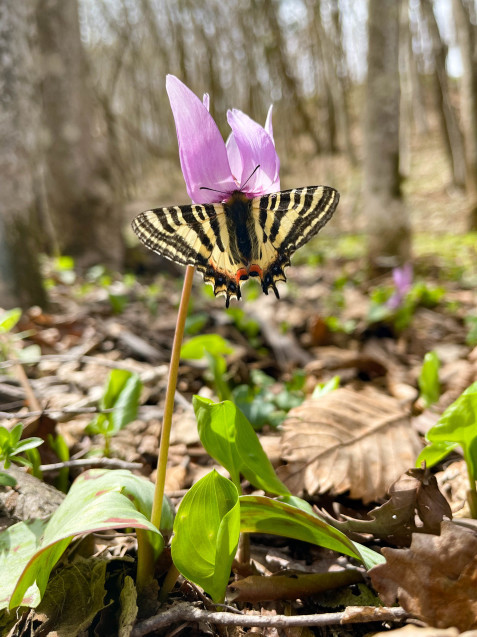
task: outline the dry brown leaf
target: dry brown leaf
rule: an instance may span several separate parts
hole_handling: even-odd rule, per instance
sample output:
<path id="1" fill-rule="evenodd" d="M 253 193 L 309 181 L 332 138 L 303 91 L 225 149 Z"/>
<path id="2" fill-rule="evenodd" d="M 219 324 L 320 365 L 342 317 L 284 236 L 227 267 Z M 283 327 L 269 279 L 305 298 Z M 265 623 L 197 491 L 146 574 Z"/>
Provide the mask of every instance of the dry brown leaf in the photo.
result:
<path id="1" fill-rule="evenodd" d="M 425 627 L 410 625 L 394 630 L 375 633 L 373 637 L 397 637 L 457 637 L 464 634 L 460 633 L 456 628 L 441 629 L 430 627 Z M 470 637 L 472 635 L 466 634 Z M 477 637 L 475 634 L 473 637 Z"/>
<path id="2" fill-rule="evenodd" d="M 390 499 L 382 505 L 374 509 L 368 513 L 369 519 L 356 519 L 343 515 L 344 521 L 338 521 L 333 518 L 325 511 L 319 512 L 331 524 L 343 532 L 366 533 L 372 534 L 376 538 L 383 538 L 388 543 L 400 546 L 408 546 L 413 532 L 440 534 L 440 525 L 444 518 L 452 519 L 452 512 L 448 503 L 439 490 L 435 476 L 431 475 L 429 469 L 417 469 L 413 468 L 398 479 L 389 489 Z"/>
<path id="3" fill-rule="evenodd" d="M 300 573 L 265 577 L 253 575 L 234 582 L 228 588 L 234 592 L 228 596 L 228 600 L 240 601 L 259 602 L 283 599 L 296 599 L 338 588 L 362 581 L 364 577 L 360 571 L 353 569 L 346 569 L 322 573 L 306 574 Z"/>
<path id="4" fill-rule="evenodd" d="M 399 603 L 406 611 L 425 622 L 438 628 L 456 627 L 461 631 L 477 628 L 477 537 L 472 531 L 460 527 L 450 522 L 443 522 L 441 526 L 441 535 L 414 534 L 410 549 L 381 549 L 387 562 L 373 568 L 369 573 L 374 587 L 388 606 L 397 599 Z"/>
<path id="5" fill-rule="evenodd" d="M 280 474 L 293 493 L 307 491 L 310 495 L 326 492 L 336 495 L 349 490 L 351 498 L 360 498 L 366 503 L 384 496 L 391 484 L 414 463 L 422 445 L 418 436 L 411 428 L 408 416 L 394 399 L 375 392 L 356 392 L 342 387 L 316 400 L 307 400 L 300 406 L 291 410 L 283 425 L 283 458 L 289 463 Z"/>

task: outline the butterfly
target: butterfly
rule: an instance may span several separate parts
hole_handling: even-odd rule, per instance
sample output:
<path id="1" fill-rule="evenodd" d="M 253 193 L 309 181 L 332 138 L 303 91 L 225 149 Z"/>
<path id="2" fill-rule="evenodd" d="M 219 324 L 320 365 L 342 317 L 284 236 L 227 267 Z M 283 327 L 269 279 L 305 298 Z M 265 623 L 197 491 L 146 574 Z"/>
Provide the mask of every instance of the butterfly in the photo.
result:
<path id="1" fill-rule="evenodd" d="M 176 263 L 195 266 L 203 275 L 205 282 L 212 284 L 216 296 L 225 295 L 227 308 L 231 298 L 241 299 L 241 284 L 250 277 L 258 277 L 265 295 L 271 287 L 278 299 L 277 281 L 286 281 L 284 269 L 290 265 L 290 258 L 294 252 L 312 238 L 329 221 L 339 201 L 339 194 L 334 188 L 326 186 L 313 186 L 286 190 L 249 199 L 241 190 L 234 191 L 225 202 L 213 204 L 194 204 L 152 209 L 141 213 L 133 219 L 132 226 L 139 239 L 151 250 Z"/>

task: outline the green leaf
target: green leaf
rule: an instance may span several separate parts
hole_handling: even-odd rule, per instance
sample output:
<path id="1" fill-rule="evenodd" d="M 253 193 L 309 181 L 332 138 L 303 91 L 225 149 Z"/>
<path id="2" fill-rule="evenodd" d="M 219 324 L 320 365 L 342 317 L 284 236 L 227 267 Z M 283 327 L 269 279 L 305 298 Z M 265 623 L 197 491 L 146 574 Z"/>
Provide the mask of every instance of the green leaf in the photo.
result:
<path id="1" fill-rule="evenodd" d="M 22 312 L 20 308 L 16 308 L 0 313 L 0 334 L 10 332 L 16 324 L 17 324 L 21 317 Z"/>
<path id="2" fill-rule="evenodd" d="M 440 389 L 439 374 L 440 362 L 436 352 L 432 351 L 427 353 L 426 353 L 420 375 L 418 380 L 421 396 L 426 406 L 429 406 L 439 400 L 440 394 Z"/>
<path id="3" fill-rule="evenodd" d="M 84 473 L 74 482 L 69 492 L 49 521 L 41 530 L 41 537 L 32 538 L 32 532 L 19 529 L 19 533 L 25 536 L 25 547 L 22 542 L 13 543 L 7 536 L 0 534 L 0 541 L 7 542 L 4 558 L 8 567 L 0 569 L 5 572 L 13 565 L 16 575 L 13 587 L 1 596 L 3 607 L 29 606 L 36 607 L 44 593 L 51 571 L 74 536 L 104 530 L 134 527 L 146 530 L 156 553 L 159 554 L 163 547 L 162 535 L 149 520 L 152 507 L 154 488 L 152 483 L 125 470 L 108 471 L 104 470 L 92 470 Z M 170 504 L 165 499 L 163 509 L 164 524 L 171 522 Z M 11 527 L 3 533 L 12 532 Z M 12 584 L 12 577 L 7 579 Z"/>
<path id="4" fill-rule="evenodd" d="M 432 426 L 427 433 L 426 438 L 431 442 L 453 442 L 458 443 L 464 446 L 468 445 L 472 439 L 477 433 L 476 422 L 477 424 L 477 382 L 473 382 L 461 395 L 460 397 L 445 410 L 436 425 Z"/>
<path id="5" fill-rule="evenodd" d="M 272 465 L 262 448 L 258 438 L 251 425 L 239 409 L 230 401 L 215 403 L 210 399 L 194 396 L 192 401 L 197 419 L 199 436 L 204 447 L 210 455 L 228 470 L 235 485 L 239 487 L 241 474 L 255 487 L 263 489 L 267 492 L 278 495 L 288 494 L 289 490 L 277 477 Z"/>
<path id="6" fill-rule="evenodd" d="M 9 607 L 11 596 L 18 580 L 29 561 L 34 556 L 48 521 L 39 519 L 31 521 L 18 523 L 9 527 L 0 534 L 0 571 L 3 575 L 0 579 L 0 609 L 5 609 Z M 29 592 L 24 595 L 24 606 L 37 605 L 40 601 L 37 586 L 33 583 Z"/>
<path id="7" fill-rule="evenodd" d="M 458 399 L 445 410 L 436 425 L 430 428 L 426 435 L 427 440 L 433 444 L 434 450 L 428 451 L 431 459 L 440 455 L 439 459 L 444 457 L 446 446 L 449 451 L 459 444 L 462 446 L 469 473 L 473 478 L 477 480 L 477 448 L 476 444 L 477 434 L 477 382 L 473 382 L 461 395 Z M 442 447 L 437 447 L 437 443 L 444 443 Z"/>
<path id="8" fill-rule="evenodd" d="M 338 388 L 340 384 L 340 376 L 336 375 L 325 383 L 319 384 L 316 385 L 312 394 L 311 398 L 316 399 L 321 397 L 325 395 Z"/>
<path id="9" fill-rule="evenodd" d="M 214 356 L 218 356 L 232 353 L 233 349 L 225 339 L 219 335 L 215 334 L 204 334 L 192 338 L 181 346 L 181 358 L 190 359 L 199 359 L 204 358 L 206 354 Z"/>
<path id="10" fill-rule="evenodd" d="M 180 504 L 174 525 L 174 536 L 172 540 L 172 558 L 175 565 L 184 577 L 199 585 L 217 602 L 223 601 L 232 563 L 238 544 L 240 529 L 240 509 L 237 490 L 232 482 L 222 477 L 214 470 L 196 483 L 187 493 Z"/>
<path id="11" fill-rule="evenodd" d="M 32 437 L 23 440 L 18 443 L 15 449 L 15 455 L 25 452 L 27 450 L 35 448 L 43 444 L 44 440 L 41 438 L 36 437 Z"/>
<path id="12" fill-rule="evenodd" d="M 9 474 L 2 471 L 0 471 L 0 486 L 15 486 L 17 482 L 17 481 L 14 477 Z"/>
<path id="13" fill-rule="evenodd" d="M 425 447 L 418 456 L 416 462 L 416 467 L 420 468 L 423 462 L 425 462 L 427 467 L 431 467 L 435 465 L 448 455 L 452 450 L 458 446 L 458 443 L 448 442 L 433 442 Z"/>
<path id="14" fill-rule="evenodd" d="M 283 502 L 262 496 L 239 496 L 241 517 L 240 530 L 246 533 L 264 533 L 283 536 L 309 542 L 322 547 L 331 549 L 359 559 L 368 568 L 385 561 L 383 557 L 359 544 L 352 541 L 340 531 L 328 524 L 317 515 Z"/>
<path id="15" fill-rule="evenodd" d="M 142 385 L 138 375 L 126 370 L 115 369 L 110 372 L 106 385 L 104 394 L 100 402 L 100 408 L 104 410 L 109 409 L 115 409 L 111 413 L 105 414 L 99 414 L 95 420 L 88 426 L 87 431 L 93 433 L 99 433 L 112 435 L 118 432 L 137 417 L 138 406 Z"/>

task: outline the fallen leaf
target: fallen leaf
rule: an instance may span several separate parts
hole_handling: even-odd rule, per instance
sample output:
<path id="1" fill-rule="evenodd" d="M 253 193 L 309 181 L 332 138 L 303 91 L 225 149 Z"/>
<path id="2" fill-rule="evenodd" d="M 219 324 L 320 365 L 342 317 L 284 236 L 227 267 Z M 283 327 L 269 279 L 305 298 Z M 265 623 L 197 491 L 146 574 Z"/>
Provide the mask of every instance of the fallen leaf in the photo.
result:
<path id="1" fill-rule="evenodd" d="M 107 560 L 101 560 L 97 558 L 85 559 L 79 557 L 75 563 L 59 570 L 49 583 L 43 599 L 38 607 L 34 618 L 43 622 L 43 632 L 53 628 L 57 637 L 74 637 L 88 628 L 98 612 L 105 607 L 104 598 L 106 594 L 105 584 Z"/>
<path id="2" fill-rule="evenodd" d="M 386 631 L 377 633 L 372 637 L 390 637 L 390 635 L 394 635 L 394 637 L 459 637 L 459 633 L 463 637 L 464 634 L 459 632 L 456 628 L 440 629 L 429 627 L 425 627 L 410 625 L 391 631 Z M 467 637 L 471 637 L 470 633 Z M 476 637 L 474 634 L 472 637 Z"/>
<path id="3" fill-rule="evenodd" d="M 383 548 L 382 552 L 387 562 L 369 570 L 373 586 L 387 605 L 393 604 L 395 600 L 409 613 L 432 626 L 439 628 L 457 627 L 461 631 L 477 628 L 477 537 L 472 531 L 460 527 L 450 522 L 443 522 L 441 526 L 441 536 L 414 533 L 410 549 Z"/>
<path id="4" fill-rule="evenodd" d="M 118 637 L 129 637 L 136 621 L 138 611 L 137 600 L 137 591 L 133 580 L 130 576 L 126 576 L 124 580 L 124 584 L 120 594 L 120 602 L 121 610 L 119 618 Z"/>
<path id="5" fill-rule="evenodd" d="M 342 387 L 316 400 L 308 400 L 290 411 L 283 425 L 283 457 L 288 464 L 281 472 L 281 477 L 294 494 L 306 490 L 310 495 L 327 492 L 336 495 L 349 491 L 351 498 L 360 498 L 366 503 L 383 497 L 392 483 L 413 464 L 422 446 L 419 437 L 411 428 L 408 415 L 401 408 L 397 400 L 375 392 L 356 392 Z"/>
<path id="6" fill-rule="evenodd" d="M 294 599 L 301 598 L 362 581 L 363 576 L 360 571 L 352 569 L 324 573 L 279 575 L 268 577 L 253 575 L 232 583 L 229 587 L 233 592 L 227 596 L 229 600 L 238 601 L 259 602 L 283 599 Z"/>
<path id="7" fill-rule="evenodd" d="M 319 512 L 328 522 L 343 532 L 366 533 L 371 534 L 376 538 L 384 539 L 388 542 L 400 546 L 409 545 L 413 533 L 418 531 L 426 533 L 439 534 L 441 521 L 445 518 L 452 519 L 452 512 L 450 506 L 439 490 L 436 479 L 428 469 L 411 469 L 393 484 L 389 491 L 390 499 L 382 505 L 370 511 L 367 520 L 353 518 L 343 515 L 344 520 L 337 521 L 324 510 Z"/>

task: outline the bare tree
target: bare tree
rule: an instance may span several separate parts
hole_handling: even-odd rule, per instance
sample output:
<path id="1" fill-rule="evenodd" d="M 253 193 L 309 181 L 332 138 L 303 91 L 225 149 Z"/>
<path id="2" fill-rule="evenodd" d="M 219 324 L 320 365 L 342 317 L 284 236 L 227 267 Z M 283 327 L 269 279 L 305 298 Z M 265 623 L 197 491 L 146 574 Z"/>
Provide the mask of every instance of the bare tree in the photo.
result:
<path id="1" fill-rule="evenodd" d="M 0 307 L 9 308 L 18 305 L 25 307 L 35 304 L 45 305 L 46 298 L 42 285 L 38 261 L 38 232 L 35 222 L 35 181 L 33 171 L 37 159 L 36 144 L 36 134 L 39 121 L 39 109 L 34 93 L 35 67 L 33 61 L 32 43 L 34 26 L 34 17 L 31 3 L 8 0 L 0 4 L 0 139 L 0 173 L 2 177 L 2 186 L 0 190 Z"/>
<path id="2" fill-rule="evenodd" d="M 455 185 L 461 187 L 465 186 L 466 168 L 463 137 L 460 129 L 456 111 L 452 103 L 446 67 L 447 47 L 441 37 L 437 21 L 435 17 L 433 4 L 433 0 L 421 0 L 422 9 L 429 29 L 432 45 L 436 81 L 435 83 L 438 113 L 440 118 L 446 152 L 452 167 L 453 180 Z"/>
<path id="3" fill-rule="evenodd" d="M 469 228 L 473 230 L 477 229 L 477 27 L 476 22 L 477 18 L 475 4 L 467 0 L 454 0 L 453 6 L 458 38 L 463 66 L 461 101 L 462 119 L 466 160 L 466 181 L 468 194 L 470 201 Z"/>
<path id="4" fill-rule="evenodd" d="M 366 86 L 365 141 L 365 191 L 364 196 L 368 230 L 368 261 L 372 268 L 388 265 L 395 265 L 408 259 L 410 254 L 410 224 L 401 196 L 399 168 L 399 116 L 400 94 L 399 67 L 399 27 L 401 2 L 394 0 L 370 0 L 369 5 L 368 28 L 369 42 L 368 47 L 368 72 Z"/>
<path id="5" fill-rule="evenodd" d="M 115 198 L 110 165 L 105 151 L 104 138 L 100 134 L 102 122 L 98 120 L 88 80 L 80 35 L 77 0 L 39 0 L 37 4 L 37 24 L 41 54 L 43 113 L 46 167 L 45 173 L 47 198 L 58 245 L 62 252 L 78 257 L 80 264 L 87 265 L 100 262 L 115 268 L 121 266 L 123 255 L 120 208 Z"/>

